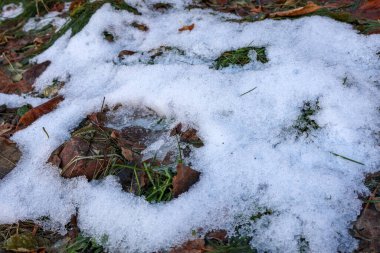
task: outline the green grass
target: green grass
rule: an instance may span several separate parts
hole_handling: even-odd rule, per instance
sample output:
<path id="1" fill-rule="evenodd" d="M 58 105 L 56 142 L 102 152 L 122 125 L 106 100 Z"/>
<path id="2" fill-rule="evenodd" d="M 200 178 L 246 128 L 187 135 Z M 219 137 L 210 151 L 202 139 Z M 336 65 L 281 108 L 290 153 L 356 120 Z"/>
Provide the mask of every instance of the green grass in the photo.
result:
<path id="1" fill-rule="evenodd" d="M 268 61 L 266 54 L 266 50 L 265 47 L 252 47 L 248 46 L 250 47 L 245 47 L 230 51 L 227 51 L 221 54 L 215 61 L 214 65 L 215 69 L 220 69 L 228 67 L 232 65 L 244 66 L 245 65 L 251 62 L 252 59 L 251 59 L 249 54 L 253 49 L 256 53 L 256 60 L 262 63 L 267 63 Z"/>
<path id="2" fill-rule="evenodd" d="M 73 242 L 66 246 L 65 252 L 68 253 L 101 253 L 105 252 L 104 248 L 94 239 L 93 238 L 85 236 L 81 234 L 77 236 Z"/>
<path id="3" fill-rule="evenodd" d="M 258 251 L 255 249 L 251 248 L 250 243 L 252 239 L 251 237 L 231 237 L 228 241 L 227 243 L 212 241 L 208 241 L 208 244 L 214 248 L 215 249 L 209 252 L 211 253 L 255 253 Z"/>

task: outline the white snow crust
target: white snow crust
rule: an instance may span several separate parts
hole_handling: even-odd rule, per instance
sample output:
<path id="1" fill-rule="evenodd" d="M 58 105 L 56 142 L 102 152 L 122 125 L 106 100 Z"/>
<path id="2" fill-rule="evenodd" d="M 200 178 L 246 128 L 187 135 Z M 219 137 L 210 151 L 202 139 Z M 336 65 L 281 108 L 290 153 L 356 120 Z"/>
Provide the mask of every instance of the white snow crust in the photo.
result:
<path id="1" fill-rule="evenodd" d="M 53 11 L 48 13 L 41 17 L 36 16 L 29 19 L 27 23 L 24 25 L 23 30 L 26 32 L 33 30 L 38 30 L 50 24 L 58 31 L 69 19 L 69 17 L 61 17 L 62 13 L 66 12 L 69 10 L 70 2 L 66 2 L 62 11 L 63 12 Z"/>
<path id="2" fill-rule="evenodd" d="M 0 13 L 0 21 L 7 19 L 13 18 L 18 16 L 19 15 L 23 12 L 23 8 L 22 3 L 17 4 L 19 5 L 13 3 L 9 3 L 11 4 L 4 5 L 1 12 Z"/>
<path id="3" fill-rule="evenodd" d="M 19 219 L 37 219 L 47 215 L 56 229 L 62 229 L 77 208 L 79 227 L 86 233 L 97 238 L 108 235 L 107 248 L 112 252 L 151 252 L 167 248 L 193 238 L 192 230 L 225 228 L 232 235 L 236 226 L 248 222 L 250 216 L 267 209 L 273 210 L 273 215 L 267 215 L 245 227 L 245 234 L 253 236 L 251 244 L 261 252 L 297 252 L 300 238 L 308 240 L 311 252 L 351 252 L 357 245 L 349 233 L 349 229 L 359 213 L 362 204 L 357 195 L 367 191 L 362 181 L 365 173 L 379 170 L 379 142 L 380 60 L 376 53 L 380 51 L 380 35 L 361 36 L 348 25 L 321 17 L 307 17 L 302 19 L 277 21 L 267 20 L 260 22 L 239 24 L 225 21 L 233 16 L 198 9 L 186 10 L 183 3 L 173 2 L 174 8 L 163 13 L 154 11 L 151 7 L 153 2 L 134 1 L 142 15 L 138 16 L 125 11 L 117 11 L 107 4 L 97 11 L 83 30 L 71 38 L 69 32 L 35 60 L 39 61 L 52 60 L 51 64 L 37 81 L 35 88 L 41 90 L 50 84 L 54 78 L 67 81 L 61 92 L 65 98 L 56 110 L 44 116 L 27 128 L 15 134 L 13 140 L 17 142 L 23 153 L 22 158 L 15 169 L 0 183 L 0 223 L 13 222 Z M 51 152 L 70 137 L 70 132 L 87 114 L 100 109 L 104 96 L 108 105 L 120 103 L 130 106 L 147 106 L 160 114 L 181 122 L 195 124 L 205 145 L 194 153 L 192 159 L 193 167 L 202 173 L 200 181 L 180 197 L 168 203 L 150 204 L 143 199 L 123 191 L 116 178 L 111 176 L 101 181 L 87 182 L 86 178 L 64 179 L 59 176 L 59 169 L 46 163 Z M 255 61 L 243 67 L 234 66 L 219 70 L 210 67 L 221 52 L 249 46 L 265 47 L 269 61 L 265 64 Z M 321 108 L 313 118 L 322 127 L 309 135 L 297 138 L 291 129 L 298 117 L 304 101 L 317 101 Z M 156 58 L 153 65 L 143 61 L 119 61 L 118 54 L 121 50 L 130 50 L 142 53 L 161 46 L 169 46 L 184 50 L 184 55 L 169 54 Z M 149 26 L 149 32 L 143 32 L 130 26 L 135 21 Z M 102 37 L 105 30 L 114 34 L 115 42 L 109 42 Z M 195 23 L 194 31 L 179 32 L 178 28 Z M 331 154 L 333 152 L 366 164 L 361 165 Z M 0 102 L 13 103 L 2 94 Z M 238 96 L 254 87 L 258 88 L 243 96 Z M 41 127 L 49 133 L 49 140 Z"/>

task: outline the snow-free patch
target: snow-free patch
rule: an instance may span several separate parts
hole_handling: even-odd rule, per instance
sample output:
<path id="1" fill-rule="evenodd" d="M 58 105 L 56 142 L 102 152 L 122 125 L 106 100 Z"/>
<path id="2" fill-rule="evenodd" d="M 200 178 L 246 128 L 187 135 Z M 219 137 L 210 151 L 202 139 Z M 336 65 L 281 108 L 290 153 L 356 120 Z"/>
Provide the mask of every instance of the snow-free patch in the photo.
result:
<path id="1" fill-rule="evenodd" d="M 312 252 L 348 252 L 355 248 L 356 242 L 349 233 L 351 223 L 359 213 L 361 205 L 357 194 L 366 191 L 362 182 L 364 173 L 378 169 L 379 161 L 379 93 L 380 61 L 376 53 L 380 51 L 380 36 L 361 36 L 349 26 L 326 18 L 316 17 L 278 21 L 268 20 L 260 22 L 239 24 L 226 21 L 228 16 L 207 10 L 185 9 L 182 5 L 173 3 L 173 8 L 163 13 L 155 11 L 151 3 L 145 4 L 139 1 L 136 6 L 143 15 L 135 15 L 125 11 L 117 11 L 108 4 L 96 12 L 83 30 L 72 37 L 69 31 L 44 53 L 36 58 L 39 63 L 49 59 L 52 63 L 36 82 L 35 88 L 41 91 L 55 80 L 66 81 L 60 92 L 65 98 L 56 110 L 44 116 L 29 127 L 13 136 L 24 154 L 15 170 L 0 182 L 0 223 L 10 223 L 20 219 L 50 218 L 50 225 L 61 230 L 77 209 L 79 225 L 83 232 L 97 238 L 108 238 L 105 246 L 112 252 L 151 252 L 177 245 L 196 236 L 193 231 L 207 231 L 213 229 L 227 229 L 231 235 L 239 228 L 241 234 L 252 236 L 251 245 L 261 251 L 295 252 L 306 243 Z M 147 106 L 163 116 L 196 125 L 205 146 L 193 152 L 194 167 L 202 172 L 200 181 L 177 199 L 163 204 L 150 204 L 142 198 L 123 192 L 115 177 L 110 176 L 103 180 L 89 182 L 84 178 L 66 179 L 60 178 L 58 168 L 45 164 L 51 152 L 70 137 L 70 133 L 86 115 L 100 108 L 104 96 L 109 105 L 120 103 L 129 106 Z M 265 48 L 267 62 L 258 61 L 255 52 L 248 53 L 252 60 L 242 66 L 233 64 L 216 70 L 215 62 L 223 53 L 249 47 Z M 164 46 L 176 49 L 158 55 L 151 61 L 149 53 Z M 270 214 L 257 219 L 250 219 L 263 210 L 271 210 Z M 146 25 L 149 29 L 145 31 L 134 28 L 133 22 Z M 1 103 L 19 104 L 23 99 L 16 103 L 2 95 Z M 138 53 L 123 56 L 123 61 L 117 56 L 124 50 Z M 193 30 L 180 32 L 179 28 L 194 24 Z M 104 38 L 105 31 L 113 37 L 112 42 Z M 43 129 L 50 135 L 48 139 Z"/>

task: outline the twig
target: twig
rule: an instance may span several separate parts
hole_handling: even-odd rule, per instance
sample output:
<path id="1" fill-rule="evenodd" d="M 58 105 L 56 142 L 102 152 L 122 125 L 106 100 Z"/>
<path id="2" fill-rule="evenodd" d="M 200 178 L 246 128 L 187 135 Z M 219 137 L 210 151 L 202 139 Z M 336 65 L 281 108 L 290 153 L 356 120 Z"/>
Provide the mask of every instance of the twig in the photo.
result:
<path id="1" fill-rule="evenodd" d="M 105 97 L 103 97 L 102 106 L 101 107 L 101 111 L 99 112 L 103 112 L 103 110 L 105 102 Z"/>
<path id="2" fill-rule="evenodd" d="M 241 97 L 249 93 L 257 88 L 258 87 L 255 87 L 251 89 L 246 92 L 243 93 L 238 96 Z"/>
<path id="3" fill-rule="evenodd" d="M 49 135 L 45 128 L 46 127 L 42 127 L 43 131 L 44 131 L 48 138 L 49 140 Z"/>

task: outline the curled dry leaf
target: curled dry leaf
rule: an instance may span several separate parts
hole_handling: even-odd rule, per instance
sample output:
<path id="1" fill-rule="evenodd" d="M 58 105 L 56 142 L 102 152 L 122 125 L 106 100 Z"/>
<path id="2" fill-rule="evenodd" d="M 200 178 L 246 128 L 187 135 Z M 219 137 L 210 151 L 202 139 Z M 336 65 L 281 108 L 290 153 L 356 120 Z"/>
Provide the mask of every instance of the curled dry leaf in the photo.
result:
<path id="1" fill-rule="evenodd" d="M 196 24 L 192 24 L 190 25 L 181 27 L 183 28 L 178 29 L 179 32 L 188 31 L 192 31 L 194 29 L 195 25 Z"/>
<path id="2" fill-rule="evenodd" d="M 173 179 L 173 193 L 174 197 L 177 197 L 181 194 L 187 191 L 191 186 L 197 182 L 198 182 L 200 176 L 200 172 L 194 170 L 188 166 L 183 165 L 185 164 L 179 163 L 177 166 L 176 171 L 177 169 L 177 174 Z"/>
<path id="3" fill-rule="evenodd" d="M 23 115 L 20 119 L 17 126 L 17 130 L 22 129 L 28 126 L 34 122 L 36 120 L 43 115 L 48 113 L 55 109 L 60 102 L 64 100 L 63 96 L 58 96 L 30 110 Z"/>
<path id="4" fill-rule="evenodd" d="M 269 17 L 273 18 L 278 17 L 291 17 L 304 15 L 315 12 L 316 11 L 322 8 L 322 7 L 310 1 L 308 2 L 307 2 L 306 6 L 286 11 L 283 11 L 271 13 L 270 12 Z"/>

